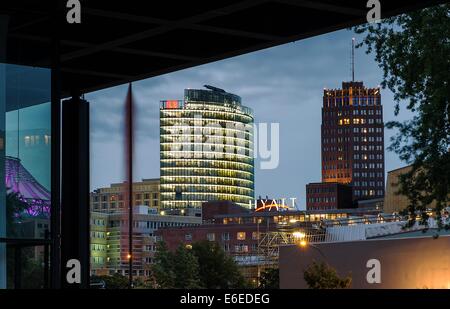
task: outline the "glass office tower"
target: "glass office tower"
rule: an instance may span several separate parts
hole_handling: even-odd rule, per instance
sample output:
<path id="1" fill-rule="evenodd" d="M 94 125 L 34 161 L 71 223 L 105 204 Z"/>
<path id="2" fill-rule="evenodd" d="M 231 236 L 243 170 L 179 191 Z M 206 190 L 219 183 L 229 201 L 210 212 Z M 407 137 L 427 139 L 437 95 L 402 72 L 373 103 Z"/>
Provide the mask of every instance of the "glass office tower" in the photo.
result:
<path id="1" fill-rule="evenodd" d="M 184 93 L 184 100 L 169 100 L 161 101 L 160 110 L 160 169 L 161 183 L 160 187 L 161 209 L 199 207 L 206 201 L 228 200 L 248 208 L 249 202 L 254 196 L 253 122 L 253 113 L 251 109 L 242 105 L 240 97 L 211 86 L 206 86 L 206 90 L 186 89 Z"/>

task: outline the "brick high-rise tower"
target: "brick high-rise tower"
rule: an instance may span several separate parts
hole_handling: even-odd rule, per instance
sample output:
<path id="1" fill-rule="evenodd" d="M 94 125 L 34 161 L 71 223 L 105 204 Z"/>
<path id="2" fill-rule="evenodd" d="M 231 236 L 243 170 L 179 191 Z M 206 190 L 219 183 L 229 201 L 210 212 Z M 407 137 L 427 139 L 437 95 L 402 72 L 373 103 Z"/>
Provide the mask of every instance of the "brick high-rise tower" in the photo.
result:
<path id="1" fill-rule="evenodd" d="M 384 127 L 380 88 L 365 88 L 362 82 L 343 82 L 342 89 L 325 89 L 323 99 L 321 136 L 322 136 L 321 148 L 322 158 L 322 181 L 349 184 L 353 187 L 353 200 L 379 198 L 384 196 L 385 181 L 384 170 Z"/>

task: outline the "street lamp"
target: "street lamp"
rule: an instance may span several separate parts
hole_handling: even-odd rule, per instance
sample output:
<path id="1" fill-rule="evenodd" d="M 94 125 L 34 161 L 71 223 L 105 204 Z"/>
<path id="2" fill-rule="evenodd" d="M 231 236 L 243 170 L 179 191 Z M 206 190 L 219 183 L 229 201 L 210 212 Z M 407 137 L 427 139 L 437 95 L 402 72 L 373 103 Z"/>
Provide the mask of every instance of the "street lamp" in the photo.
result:
<path id="1" fill-rule="evenodd" d="M 318 251 L 321 256 L 326 260 L 326 257 L 319 247 L 316 246 L 316 245 L 309 243 L 305 240 L 304 239 L 300 241 L 299 246 L 302 248 L 310 247 Z"/>
<path id="2" fill-rule="evenodd" d="M 298 232 L 295 232 L 291 235 L 296 239 L 304 239 L 306 238 L 306 234 L 304 232 L 296 231 Z"/>

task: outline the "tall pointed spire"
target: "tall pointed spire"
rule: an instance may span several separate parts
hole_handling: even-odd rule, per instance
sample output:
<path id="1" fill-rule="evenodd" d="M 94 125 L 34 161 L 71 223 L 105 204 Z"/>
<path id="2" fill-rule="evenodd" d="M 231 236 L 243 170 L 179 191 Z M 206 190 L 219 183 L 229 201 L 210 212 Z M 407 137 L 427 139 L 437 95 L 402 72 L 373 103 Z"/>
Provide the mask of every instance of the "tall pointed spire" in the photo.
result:
<path id="1" fill-rule="evenodd" d="M 355 38 L 352 38 L 352 48 L 351 61 L 352 77 L 352 82 L 356 81 L 355 80 L 355 61 L 354 56 L 355 42 Z"/>

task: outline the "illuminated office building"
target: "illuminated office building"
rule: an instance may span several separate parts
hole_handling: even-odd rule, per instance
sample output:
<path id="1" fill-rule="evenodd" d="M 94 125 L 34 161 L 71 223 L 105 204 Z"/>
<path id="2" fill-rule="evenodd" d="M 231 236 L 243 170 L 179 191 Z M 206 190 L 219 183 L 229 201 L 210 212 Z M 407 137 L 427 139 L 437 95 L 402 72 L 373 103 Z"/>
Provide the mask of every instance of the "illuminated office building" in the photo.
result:
<path id="1" fill-rule="evenodd" d="M 251 109 L 242 105 L 240 97 L 211 86 L 206 86 L 206 90 L 188 89 L 184 90 L 184 100 L 169 100 L 161 101 L 160 112 L 160 169 L 161 183 L 160 187 L 161 207 L 167 209 L 176 208 L 201 207 L 202 202 L 209 201 L 226 200 L 248 207 L 250 201 L 254 196 L 253 124 L 253 114 Z"/>
<path id="2" fill-rule="evenodd" d="M 322 158 L 322 182 L 332 182 L 351 185 L 353 189 L 353 199 L 382 198 L 384 194 L 385 181 L 384 170 L 384 135 L 383 112 L 381 102 L 380 88 L 365 88 L 362 82 L 343 82 L 342 89 L 325 89 L 323 98 L 321 138 Z"/>
<path id="3" fill-rule="evenodd" d="M 126 192 L 127 188 L 126 183 L 115 183 L 107 187 L 95 189 L 90 195 L 90 209 L 94 212 L 105 212 L 109 213 L 113 212 L 122 211 L 127 208 L 125 198 L 126 200 Z M 159 189 L 160 179 L 142 179 L 142 181 L 133 183 L 133 206 L 147 206 L 159 209 Z"/>

